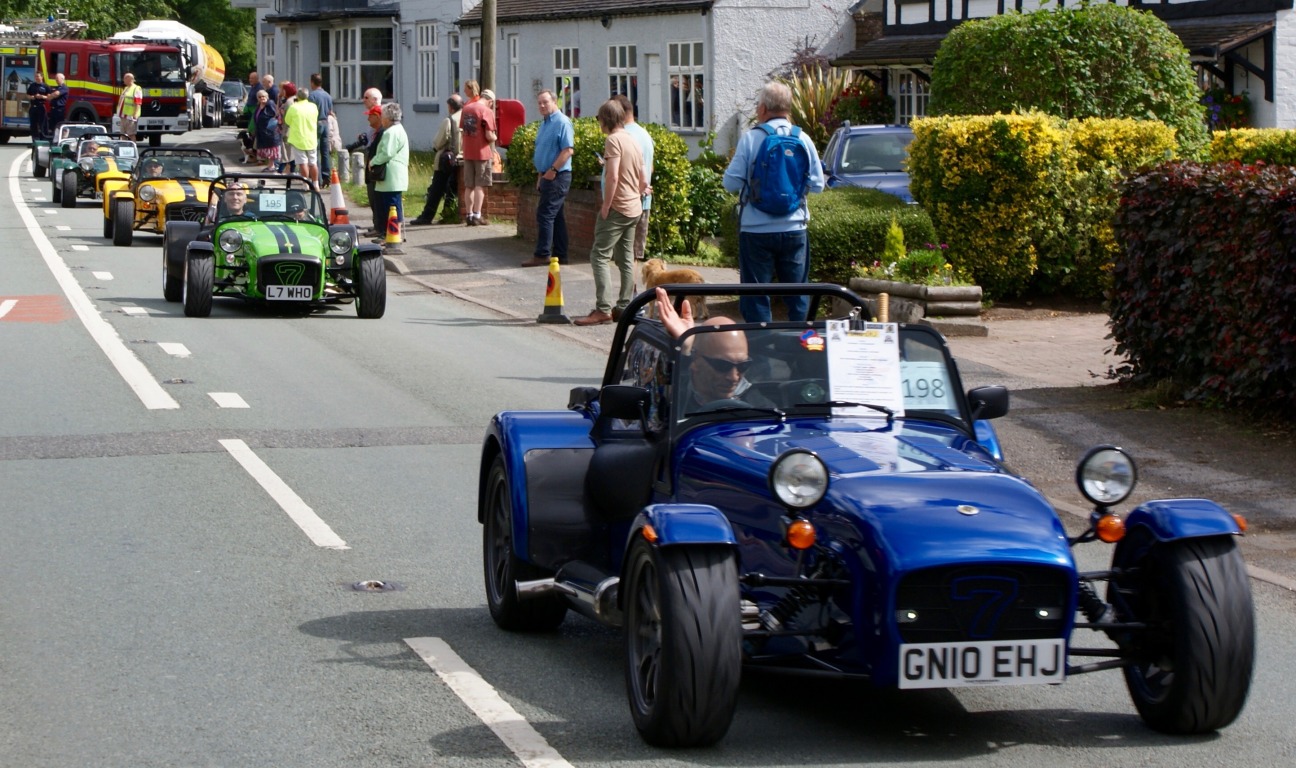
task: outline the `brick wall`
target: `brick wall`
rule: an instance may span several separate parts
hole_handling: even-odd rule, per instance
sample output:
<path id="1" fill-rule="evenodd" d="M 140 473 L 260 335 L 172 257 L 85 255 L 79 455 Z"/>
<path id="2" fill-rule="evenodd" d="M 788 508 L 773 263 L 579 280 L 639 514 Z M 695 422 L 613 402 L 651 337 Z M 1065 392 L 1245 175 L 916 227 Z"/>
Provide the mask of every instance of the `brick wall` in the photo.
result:
<path id="1" fill-rule="evenodd" d="M 519 211 L 518 188 L 510 184 L 503 173 L 494 173 L 492 180 L 492 186 L 486 191 L 484 216 L 492 222 L 517 219 Z M 467 210 L 463 182 L 463 173 L 459 175 L 458 194 L 460 220 L 466 218 Z M 533 228 L 534 226 L 534 202 L 531 215 Z"/>
<path id="2" fill-rule="evenodd" d="M 564 204 L 564 215 L 568 230 L 569 246 L 569 257 L 575 260 L 587 260 L 594 241 L 594 228 L 600 205 L 598 191 L 578 188 L 569 192 Z M 535 213 L 538 201 L 538 193 L 531 187 L 520 191 L 517 204 L 517 235 L 524 241 L 534 243 L 537 236 Z"/>

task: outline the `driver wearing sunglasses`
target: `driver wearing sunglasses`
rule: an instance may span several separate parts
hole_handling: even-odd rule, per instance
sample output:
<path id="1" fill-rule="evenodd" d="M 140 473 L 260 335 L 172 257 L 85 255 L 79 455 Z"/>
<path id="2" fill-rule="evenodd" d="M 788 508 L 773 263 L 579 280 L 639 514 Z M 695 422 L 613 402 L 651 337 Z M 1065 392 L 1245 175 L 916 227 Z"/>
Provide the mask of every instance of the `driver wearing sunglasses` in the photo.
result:
<path id="1" fill-rule="evenodd" d="M 744 375 L 753 362 L 749 356 L 746 334 L 738 330 L 721 330 L 696 334 L 693 340 L 690 368 L 690 382 L 694 399 L 701 406 L 718 400 L 736 399 L 751 386 Z M 723 317 L 716 317 L 704 322 L 701 326 L 725 326 L 734 324 L 733 320 Z"/>

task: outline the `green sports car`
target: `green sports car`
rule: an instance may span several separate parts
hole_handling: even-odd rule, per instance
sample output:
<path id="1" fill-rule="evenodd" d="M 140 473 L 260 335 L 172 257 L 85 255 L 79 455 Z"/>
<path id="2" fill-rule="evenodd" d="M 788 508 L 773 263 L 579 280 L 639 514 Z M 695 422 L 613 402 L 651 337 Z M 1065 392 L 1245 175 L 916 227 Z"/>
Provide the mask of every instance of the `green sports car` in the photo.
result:
<path id="1" fill-rule="evenodd" d="M 227 296 L 269 304 L 309 309 L 353 301 L 359 318 L 381 318 L 386 308 L 386 277 L 381 245 L 360 242 L 353 224 L 328 225 L 324 203 L 305 177 L 257 174 L 227 174 L 215 180 L 210 187 L 207 216 L 205 222 L 167 221 L 164 234 L 164 296 L 168 301 L 182 302 L 186 317 L 209 317 L 215 296 Z"/>

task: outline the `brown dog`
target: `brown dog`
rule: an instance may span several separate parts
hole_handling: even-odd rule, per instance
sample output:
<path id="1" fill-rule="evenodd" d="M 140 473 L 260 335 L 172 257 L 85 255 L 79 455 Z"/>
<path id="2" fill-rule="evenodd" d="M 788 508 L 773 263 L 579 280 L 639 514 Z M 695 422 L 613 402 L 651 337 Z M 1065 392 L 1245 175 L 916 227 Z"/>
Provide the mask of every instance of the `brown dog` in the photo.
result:
<path id="1" fill-rule="evenodd" d="M 660 285 L 677 284 L 701 284 L 706 282 L 697 270 L 685 267 L 671 269 L 662 259 L 654 258 L 643 262 L 641 276 L 646 290 L 652 290 Z M 691 305 L 694 318 L 699 321 L 707 317 L 707 310 L 704 296 L 690 296 L 686 298 Z M 649 308 L 650 317 L 655 310 L 650 303 Z"/>

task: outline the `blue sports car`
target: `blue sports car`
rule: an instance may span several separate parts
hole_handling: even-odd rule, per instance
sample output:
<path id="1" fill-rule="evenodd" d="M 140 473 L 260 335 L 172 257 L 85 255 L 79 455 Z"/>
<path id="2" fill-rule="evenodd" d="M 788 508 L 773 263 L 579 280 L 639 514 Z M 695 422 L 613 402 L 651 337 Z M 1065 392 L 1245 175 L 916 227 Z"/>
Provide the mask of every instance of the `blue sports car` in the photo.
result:
<path id="1" fill-rule="evenodd" d="M 722 739 L 733 718 L 744 665 L 863 677 L 884 688 L 920 688 L 1063 683 L 1069 675 L 1120 667 L 1138 712 L 1151 728 L 1180 735 L 1208 732 L 1232 723 L 1246 701 L 1254 659 L 1254 617 L 1247 576 L 1237 542 L 1245 523 L 1203 498 L 1148 501 L 1122 516 L 1112 509 L 1134 490 L 1136 465 L 1120 448 L 1097 446 L 1077 466 L 1077 485 L 1094 507 L 1086 531 L 1071 538 L 1046 497 L 1006 466 L 991 420 L 1008 412 L 1008 390 L 993 385 L 965 391 L 944 339 L 929 326 L 860 322 L 873 314 L 863 299 L 835 285 L 678 285 L 666 289 L 677 308 L 687 295 L 810 295 L 812 322 L 699 323 L 675 337 L 647 313 L 653 295 L 637 296 L 619 320 L 601 387 L 575 387 L 564 410 L 498 413 L 487 430 L 480 464 L 479 497 L 486 597 L 494 622 L 508 631 L 552 631 L 571 610 L 625 631 L 626 685 L 632 719 L 646 742 L 663 746 L 701 746 Z M 1109 569 L 1080 571 L 1072 548 L 1095 540 L 1112 544 Z"/>

